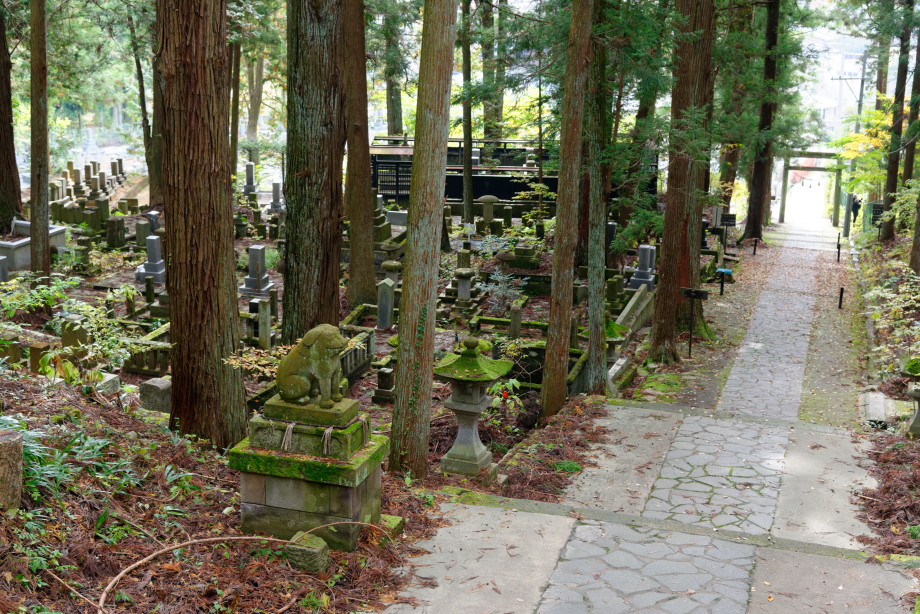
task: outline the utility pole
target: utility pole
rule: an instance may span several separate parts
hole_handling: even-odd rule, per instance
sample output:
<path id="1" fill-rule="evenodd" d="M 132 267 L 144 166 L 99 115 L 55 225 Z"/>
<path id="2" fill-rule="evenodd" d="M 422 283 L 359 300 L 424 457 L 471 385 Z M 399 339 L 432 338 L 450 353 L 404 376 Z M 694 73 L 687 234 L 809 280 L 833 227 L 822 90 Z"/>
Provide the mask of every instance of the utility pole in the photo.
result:
<path id="1" fill-rule="evenodd" d="M 868 48 L 863 53 L 857 112 L 855 129 L 855 133 L 859 134 L 861 130 L 861 115 L 863 108 L 864 89 L 868 54 Z M 848 194 L 846 203 L 843 233 L 843 238 L 848 238 L 850 234 L 851 220 L 851 214 L 854 197 L 854 194 Z M 856 165 L 855 157 L 851 162 L 850 170 L 851 174 L 855 171 Z"/>

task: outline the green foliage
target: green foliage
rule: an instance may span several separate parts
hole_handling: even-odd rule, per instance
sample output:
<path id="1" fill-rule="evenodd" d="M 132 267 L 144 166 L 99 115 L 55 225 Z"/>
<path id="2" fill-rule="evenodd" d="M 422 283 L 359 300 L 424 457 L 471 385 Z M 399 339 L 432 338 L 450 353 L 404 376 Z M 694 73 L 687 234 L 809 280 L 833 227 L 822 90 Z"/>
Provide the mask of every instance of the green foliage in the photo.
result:
<path id="1" fill-rule="evenodd" d="M 581 471 L 582 467 L 577 462 L 564 460 L 562 461 L 555 461 L 551 463 L 555 471 L 566 473 L 576 473 Z"/>
<path id="2" fill-rule="evenodd" d="M 481 290 L 489 294 L 490 305 L 489 310 L 493 315 L 504 315 L 511 303 L 519 300 L 523 295 L 523 290 L 529 278 L 518 278 L 509 273 L 492 272 L 488 283 L 480 283 L 479 286 Z"/>
<path id="3" fill-rule="evenodd" d="M 29 271 L 23 271 L 18 278 L 3 286 L 7 293 L 3 295 L 2 306 L 5 316 L 10 319 L 19 310 L 31 313 L 43 311 L 48 313 L 62 301 L 66 299 L 66 291 L 79 285 L 81 280 L 77 277 L 66 277 L 56 273 L 52 274 L 49 283 L 38 285 L 34 283 L 34 274 Z"/>

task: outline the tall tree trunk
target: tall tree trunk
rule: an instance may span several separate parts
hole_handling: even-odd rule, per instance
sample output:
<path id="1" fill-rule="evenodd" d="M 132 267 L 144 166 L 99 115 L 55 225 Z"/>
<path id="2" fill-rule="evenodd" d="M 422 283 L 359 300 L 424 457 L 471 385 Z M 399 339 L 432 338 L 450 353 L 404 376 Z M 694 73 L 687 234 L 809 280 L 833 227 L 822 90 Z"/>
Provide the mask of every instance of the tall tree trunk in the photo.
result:
<path id="1" fill-rule="evenodd" d="M 0 234 L 5 234 L 11 231 L 12 221 L 15 215 L 22 213 L 21 200 L 21 190 L 18 166 L 17 167 L 13 131 L 13 119 L 11 74 L 12 66 L 6 34 L 5 10 L 0 7 Z"/>
<path id="2" fill-rule="evenodd" d="M 226 0 L 157 0 L 157 61 L 163 80 L 163 193 L 169 205 L 165 210 L 167 276 L 172 340 L 171 361 L 173 376 L 170 427 L 210 440 L 218 449 L 226 449 L 245 437 L 247 413 L 241 371 L 224 363 L 239 345 L 238 318 L 229 163 L 229 98 Z"/>
<path id="3" fill-rule="evenodd" d="M 902 182 L 905 184 L 913 178 L 916 147 L 916 140 L 920 134 L 920 127 L 917 122 L 920 111 L 920 42 L 918 42 L 915 58 L 908 117 L 905 137 L 906 141 L 902 177 Z"/>
<path id="4" fill-rule="evenodd" d="M 764 140 L 762 148 L 756 153 L 747 216 L 743 238 L 752 238 L 763 239 L 763 219 L 769 198 L 769 189 L 772 167 L 773 145 L 772 127 L 777 104 L 775 99 L 777 71 L 777 57 L 776 50 L 778 39 L 781 0 L 767 0 L 767 17 L 764 74 L 763 80 L 766 86 L 765 98 L 761 106 L 759 125 L 759 133 Z"/>
<path id="5" fill-rule="evenodd" d="M 481 44 L 483 87 L 483 133 L 486 140 L 500 138 L 499 120 L 496 116 L 495 97 L 495 75 L 496 71 L 495 58 L 495 26 L 497 22 L 494 16 L 494 9 L 491 1 L 480 0 L 479 7 L 481 14 Z M 487 142 L 483 155 L 483 159 L 491 159 L 493 146 Z"/>
<path id="6" fill-rule="evenodd" d="M 260 116 L 264 85 L 264 70 L 265 58 L 261 55 L 254 61 L 247 62 L 248 105 L 246 139 L 252 143 L 257 142 L 258 138 L 259 116 Z M 259 152 L 257 148 L 252 150 L 250 158 L 254 164 L 259 164 Z"/>
<path id="7" fill-rule="evenodd" d="M 883 34 L 878 43 L 878 64 L 876 74 L 876 111 L 882 111 L 884 103 L 883 97 L 887 94 L 888 74 L 890 55 L 891 40 L 889 36 Z M 890 12 L 893 8 L 893 1 L 889 0 L 883 4 L 882 12 Z"/>
<path id="8" fill-rule="evenodd" d="M 163 92 L 165 88 L 165 80 L 159 63 L 154 60 L 152 64 L 152 85 L 153 113 L 151 125 L 151 138 L 150 147 L 146 149 L 145 156 L 148 167 L 149 189 L 149 206 L 163 210 L 165 204 L 163 189 L 163 128 L 165 120 L 165 111 L 163 97 Z M 152 25 L 152 38 L 156 41 L 156 30 L 160 16 L 158 12 L 156 21 Z"/>
<path id="9" fill-rule="evenodd" d="M 137 36 L 132 16 L 129 11 L 126 16 L 129 28 L 130 40 L 135 67 L 135 74 L 138 86 L 138 100 L 141 113 L 142 133 L 146 156 L 150 147 L 151 141 L 151 129 L 147 106 L 144 78 L 142 64 L 142 58 L 140 50 L 140 43 Z M 148 158 L 148 167 L 150 162 Z"/>
<path id="10" fill-rule="evenodd" d="M 463 150 L 462 154 L 463 176 L 463 222 L 468 223 L 473 223 L 473 195 L 472 172 L 472 107 L 471 92 L 472 88 L 471 67 L 471 49 L 470 0 L 460 0 L 462 20 L 460 26 L 460 38 L 462 61 L 462 81 L 463 85 L 462 102 Z"/>
<path id="11" fill-rule="evenodd" d="M 884 197 L 884 211 L 890 211 L 898 188 L 898 175 L 900 168 L 900 155 L 904 116 L 904 105 L 906 84 L 909 61 L 914 0 L 903 0 L 903 18 L 894 96 L 893 115 L 891 129 L 891 137 L 887 159 L 887 167 Z M 893 239 L 895 235 L 895 219 L 890 219 L 882 223 L 881 234 L 881 239 L 887 241 Z"/>
<path id="12" fill-rule="evenodd" d="M 551 289 L 549 327 L 541 390 L 542 416 L 555 415 L 565 402 L 567 391 L 566 383 L 569 359 L 569 341 L 572 307 L 574 252 L 577 236 L 577 226 L 584 104 L 590 43 L 593 0 L 573 0 L 571 20 L 563 85 L 562 121 L 561 125 L 555 243 Z"/>
<path id="13" fill-rule="evenodd" d="M 588 277 L 588 331 L 589 335 L 587 373 L 587 389 L 594 394 L 603 394 L 606 386 L 606 322 L 607 314 L 604 288 L 606 261 L 606 216 L 607 194 L 605 190 L 605 149 L 609 128 L 607 118 L 610 106 L 610 98 L 607 86 L 606 68 L 607 60 L 606 47 L 596 38 L 592 38 L 592 46 L 586 130 L 590 144 L 590 197 L 587 265 Z M 595 0 L 592 19 L 596 27 L 602 25 L 606 18 L 606 0 Z"/>
<path id="14" fill-rule="evenodd" d="M 344 35 L 352 49 L 345 56 L 345 70 L 344 74 L 348 156 L 347 161 L 345 192 L 345 209 L 349 222 L 350 257 L 349 264 L 349 300 L 351 305 L 376 302 L 374 254 L 374 199 L 372 189 L 369 143 L 365 40 L 364 0 L 344 0 Z"/>
<path id="15" fill-rule="evenodd" d="M 398 22 L 395 15 L 386 12 L 383 19 L 384 39 L 385 46 L 384 55 L 384 71 L 386 86 L 387 126 L 389 135 L 398 135 L 403 134 L 403 120 L 400 79 L 402 72 L 400 59 L 401 55 L 400 44 L 400 34 Z"/>
<path id="16" fill-rule="evenodd" d="M 496 89 L 492 104 L 492 129 L 495 140 L 503 138 L 503 132 L 504 88 L 507 59 L 506 47 L 504 43 L 503 26 L 507 12 L 507 6 L 508 0 L 499 0 L 498 9 L 495 13 L 495 39 L 496 43 L 495 54 L 495 64 L 494 80 Z"/>
<path id="17" fill-rule="evenodd" d="M 426 0 L 424 7 L 417 104 L 416 143 L 412 170 L 405 272 L 399 324 L 401 339 L 397 352 L 396 400 L 394 405 L 389 463 L 390 471 L 410 471 L 413 477 L 424 478 L 428 472 L 428 443 L 429 439 L 438 269 L 440 256 L 438 248 L 443 217 L 442 209 L 449 128 L 449 114 L 454 47 L 456 35 L 457 0 Z"/>
<path id="18" fill-rule="evenodd" d="M 51 266 L 49 235 L 49 163 L 48 110 L 46 22 L 46 0 L 31 0 L 31 78 L 30 82 L 31 100 L 31 184 L 30 250 L 31 269 L 38 279 L 50 280 Z"/>
<path id="19" fill-rule="evenodd" d="M 678 43 L 676 51 L 675 78 L 672 94 L 670 147 L 662 250 L 651 339 L 648 360 L 656 362 L 672 362 L 679 359 L 676 346 L 676 330 L 678 313 L 681 302 L 680 289 L 691 283 L 689 263 L 681 262 L 690 252 L 688 226 L 691 208 L 698 207 L 699 192 L 703 185 L 704 160 L 708 152 L 701 152 L 693 148 L 693 144 L 680 137 L 678 132 L 695 127 L 686 125 L 698 111 L 703 110 L 709 90 L 714 14 L 713 0 L 676 0 L 676 10 L 683 18 L 681 34 L 700 33 L 695 39 L 684 35 Z"/>
<path id="20" fill-rule="evenodd" d="M 292 344 L 319 323 L 338 325 L 340 304 L 339 295 L 340 259 L 343 227 L 342 167 L 345 142 L 343 0 L 296 0 L 288 4 L 288 124 L 287 155 L 288 169 L 285 180 L 288 231 L 285 252 L 285 289 L 283 301 L 282 343 Z"/>
<path id="21" fill-rule="evenodd" d="M 240 78 L 241 46 L 239 41 L 230 44 L 230 50 L 232 65 L 231 85 L 232 91 L 230 129 L 230 175 L 236 178 L 238 161 L 238 147 L 240 120 L 240 90 L 241 80 Z"/>

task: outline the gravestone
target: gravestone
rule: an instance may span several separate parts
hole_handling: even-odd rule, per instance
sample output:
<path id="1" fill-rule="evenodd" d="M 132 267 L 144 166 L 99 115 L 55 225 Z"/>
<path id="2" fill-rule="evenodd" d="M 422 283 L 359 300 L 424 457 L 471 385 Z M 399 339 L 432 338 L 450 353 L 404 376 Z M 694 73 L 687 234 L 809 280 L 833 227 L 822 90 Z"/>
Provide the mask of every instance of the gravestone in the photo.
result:
<path id="1" fill-rule="evenodd" d="M 149 228 L 148 234 L 155 234 L 160 227 L 160 212 L 156 210 L 148 210 L 144 215 L 150 225 Z"/>
<path id="2" fill-rule="evenodd" d="M 649 245 L 639 245 L 639 260 L 637 268 L 630 279 L 629 284 L 630 288 L 637 289 L 644 285 L 650 291 L 654 290 L 655 286 L 653 276 L 653 269 L 655 261 L 655 248 Z"/>
<path id="3" fill-rule="evenodd" d="M 389 438 L 371 434 L 369 416 L 360 412 L 357 401 L 343 396 L 341 353 L 348 343 L 336 327 L 324 324 L 309 331 L 291 352 L 279 361 L 276 381 L 278 393 L 265 404 L 263 413 L 249 420 L 249 437 L 228 452 L 230 467 L 241 472 L 241 527 L 244 533 L 263 532 L 281 539 L 289 539 L 298 532 L 314 529 L 313 534 L 323 539 L 332 549 L 354 551 L 363 523 L 379 523 L 382 483 L 381 463 L 389 451 Z"/>
<path id="4" fill-rule="evenodd" d="M 257 187 L 255 184 L 254 167 L 254 163 L 250 162 L 246 162 L 245 173 L 246 181 L 243 192 L 245 195 L 257 194 Z"/>
<path id="5" fill-rule="evenodd" d="M 248 223 L 245 217 L 241 214 L 237 216 L 234 222 L 235 234 L 235 238 L 245 238 L 248 233 Z"/>
<path id="6" fill-rule="evenodd" d="M 398 284 L 400 276 L 403 266 L 401 262 L 393 260 L 387 260 L 382 263 L 381 267 L 384 272 L 386 279 L 392 280 L 394 284 Z"/>
<path id="7" fill-rule="evenodd" d="M 165 263 L 162 257 L 160 237 L 154 235 L 146 236 L 146 246 L 147 258 L 145 263 L 137 267 L 135 275 L 136 282 L 144 282 L 148 277 L 153 278 L 155 283 L 165 283 Z"/>
<path id="8" fill-rule="evenodd" d="M 282 208 L 281 187 L 281 183 L 274 182 L 272 185 L 272 200 L 270 204 L 270 209 L 273 211 L 277 211 Z"/>
<path id="9" fill-rule="evenodd" d="M 118 180 L 120 173 L 119 175 L 118 169 L 118 165 L 117 161 L 113 160 L 110 163 L 110 168 L 111 172 L 110 175 L 113 180 Z"/>
<path id="10" fill-rule="evenodd" d="M 510 229 L 513 225 L 513 208 L 507 205 L 503 207 L 503 221 L 505 228 Z"/>
<path id="11" fill-rule="evenodd" d="M 394 369 L 386 367 L 381 367 L 377 373 L 377 387 L 374 392 L 372 398 L 372 402 L 377 403 L 392 403 L 395 398 L 395 373 Z"/>
<path id="12" fill-rule="evenodd" d="M 119 249 L 125 247 L 126 243 L 125 232 L 125 221 L 123 216 L 115 216 L 109 218 L 106 222 L 106 240 L 107 246 L 111 249 Z"/>
<path id="13" fill-rule="evenodd" d="M 510 325 L 509 330 L 509 337 L 512 339 L 518 339 L 521 337 L 522 325 L 522 308 L 520 304 L 515 302 L 510 305 L 509 312 Z"/>
<path id="14" fill-rule="evenodd" d="M 136 236 L 135 240 L 138 247 L 146 247 L 146 239 L 150 234 L 150 223 L 147 221 L 140 220 L 136 222 L 135 229 Z"/>
<path id="15" fill-rule="evenodd" d="M 51 348 L 51 344 L 44 342 L 37 342 L 29 345 L 29 366 L 30 372 L 37 374 L 41 371 L 41 365 L 42 359 Z"/>
<path id="16" fill-rule="evenodd" d="M 5 283 L 9 281 L 9 264 L 8 260 L 6 256 L 0 256 L 0 283 Z"/>
<path id="17" fill-rule="evenodd" d="M 262 245 L 254 245 L 249 247 L 248 251 L 249 255 L 249 273 L 244 279 L 244 283 L 239 288 L 240 293 L 244 296 L 268 296 L 270 291 L 274 286 L 267 273 L 266 264 L 266 247 Z"/>
<path id="18" fill-rule="evenodd" d="M 163 378 L 152 378 L 140 384 L 139 391 L 141 405 L 144 409 L 161 413 L 169 414 L 171 409 L 171 380 Z"/>
<path id="19" fill-rule="evenodd" d="M 537 239 L 545 239 L 545 225 L 543 220 L 538 220 L 535 225 L 535 235 Z"/>
<path id="20" fill-rule="evenodd" d="M 471 268 L 471 252 L 467 247 L 458 251 L 457 264 L 457 268 L 467 269 Z"/>
<path id="21" fill-rule="evenodd" d="M 271 310 L 270 303 L 268 299 L 263 298 L 258 301 L 258 317 L 257 321 L 258 327 L 258 339 L 259 347 L 264 350 L 271 350 Z"/>
<path id="22" fill-rule="evenodd" d="M 474 270 L 467 268 L 460 268 L 455 271 L 455 275 L 457 283 L 457 295 L 456 306 L 461 309 L 470 309 L 474 305 L 471 299 L 472 279 L 475 275 Z"/>
<path id="23" fill-rule="evenodd" d="M 622 310 L 626 303 L 624 287 L 624 277 L 620 275 L 616 275 L 606 281 L 606 306 L 609 313 L 618 315 Z"/>
<path id="24" fill-rule="evenodd" d="M 483 213 L 483 219 L 487 225 L 493 221 L 494 217 L 494 210 L 495 204 L 499 202 L 499 198 L 492 195 L 484 195 L 477 199 L 482 205 Z"/>
<path id="25" fill-rule="evenodd" d="M 389 278 L 387 278 L 377 283 L 377 323 L 376 328 L 379 330 L 387 330 L 393 326 L 393 312 L 395 305 L 395 294 L 396 282 Z"/>

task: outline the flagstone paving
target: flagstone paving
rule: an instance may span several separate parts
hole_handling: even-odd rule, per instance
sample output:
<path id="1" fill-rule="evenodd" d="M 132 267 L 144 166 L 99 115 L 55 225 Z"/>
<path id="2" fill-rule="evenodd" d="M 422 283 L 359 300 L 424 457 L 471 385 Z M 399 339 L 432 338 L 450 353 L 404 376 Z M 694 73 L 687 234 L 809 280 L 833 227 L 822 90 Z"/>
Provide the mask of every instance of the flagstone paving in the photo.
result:
<path id="1" fill-rule="evenodd" d="M 743 341 L 715 408 L 608 406 L 608 417 L 597 422 L 611 432 L 611 442 L 595 448 L 596 467 L 587 469 L 574 481 L 561 505 L 507 500 L 488 504 L 529 509 L 528 515 L 511 508 L 511 516 L 481 517 L 482 525 L 442 529 L 415 563 L 434 572 L 439 586 L 411 592 L 425 602 L 411 611 L 564 614 L 601 613 L 658 613 L 853 612 L 877 614 L 905 611 L 899 596 L 918 587 L 914 581 L 890 565 L 865 565 L 853 537 L 870 531 L 856 517 L 850 493 L 873 482 L 854 459 L 861 450 L 844 429 L 802 423 L 799 414 L 815 306 L 834 299 L 816 294 L 819 267 L 837 264 L 823 252 L 834 248 L 836 235 L 815 205 L 803 214 L 791 197 L 786 226 L 771 238 L 783 245 L 772 262 L 772 274 L 761 291 Z M 480 517 L 463 505 L 448 511 L 466 524 Z M 405 605 L 387 611 L 405 611 Z"/>
<path id="2" fill-rule="evenodd" d="M 720 420 L 690 415 L 684 421 L 667 454 L 665 462 L 651 492 L 642 516 L 659 520 L 675 520 L 682 523 L 719 528 L 732 527 L 742 531 L 755 534 L 768 532 L 772 525 L 783 467 L 783 461 L 788 440 L 788 429 L 730 420 Z"/>
<path id="3" fill-rule="evenodd" d="M 622 612 L 703 612 L 744 613 L 748 599 L 748 585 L 755 554 L 754 546 L 701 536 L 667 532 L 603 522 L 586 522 L 577 526 L 562 555 L 562 559 L 553 573 L 537 614 L 556 614 L 594 611 L 614 614 Z"/>

